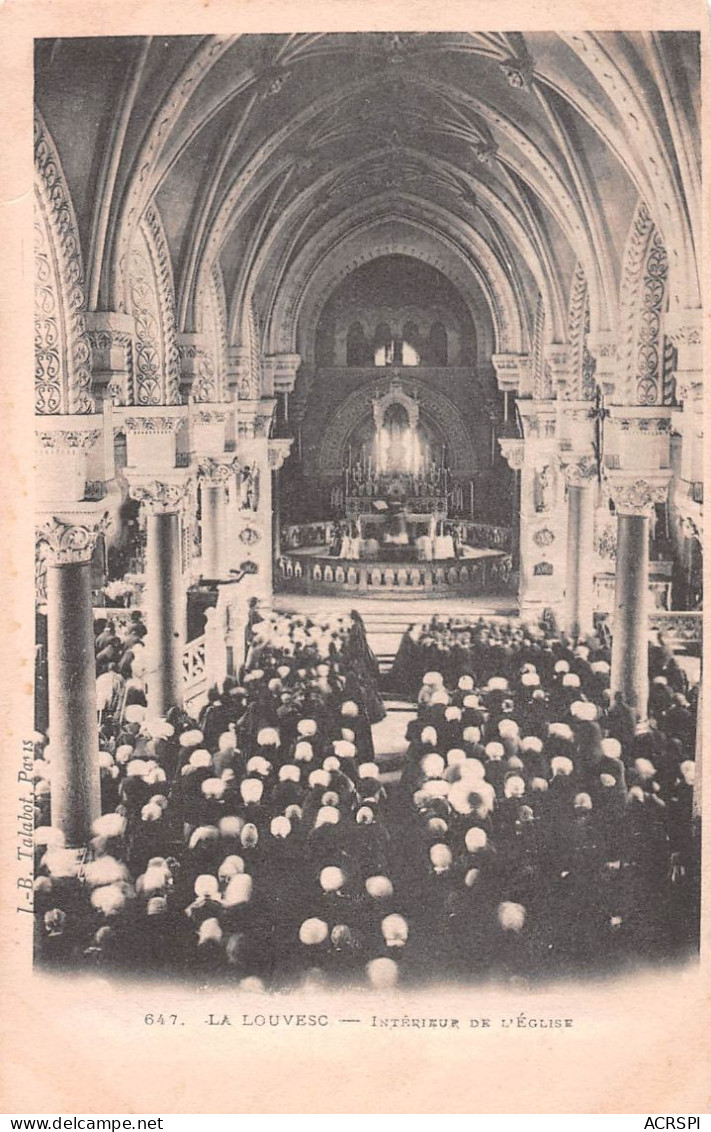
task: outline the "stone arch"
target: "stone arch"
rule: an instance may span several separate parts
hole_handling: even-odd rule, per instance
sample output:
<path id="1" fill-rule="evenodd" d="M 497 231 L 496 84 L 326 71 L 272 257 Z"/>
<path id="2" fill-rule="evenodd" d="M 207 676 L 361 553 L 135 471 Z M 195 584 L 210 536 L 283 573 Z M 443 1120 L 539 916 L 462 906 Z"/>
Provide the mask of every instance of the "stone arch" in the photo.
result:
<path id="1" fill-rule="evenodd" d="M 334 288 L 359 265 L 381 256 L 393 254 L 408 255 L 437 267 L 458 289 L 469 307 L 475 329 L 480 330 L 482 318 L 472 299 L 473 284 L 484 297 L 494 332 L 493 348 L 487 351 L 483 334 L 476 335 L 489 357 L 498 350 L 517 353 L 524 352 L 525 330 L 511 282 L 489 248 L 484 268 L 473 248 L 470 255 L 445 232 L 434 232 L 426 222 L 402 215 L 370 218 L 348 231 L 324 250 L 310 246 L 303 251 L 283 278 L 271 310 L 266 331 L 270 353 L 298 352 L 306 361 L 310 360 L 310 349 L 304 329 L 305 324 L 314 331 L 322 308 Z"/>
<path id="2" fill-rule="evenodd" d="M 85 327 L 85 299 L 83 266 L 75 214 L 56 148 L 40 115 L 36 111 L 34 129 L 35 191 L 34 244 L 35 412 L 40 415 L 93 413 L 95 407 L 91 392 L 90 346 Z"/>
<path id="3" fill-rule="evenodd" d="M 462 478 L 469 478 L 476 472 L 477 458 L 472 439 L 462 419 L 460 410 L 443 394 L 423 381 L 409 378 L 398 381 L 406 395 L 416 401 L 420 411 L 431 418 L 447 440 L 450 452 L 450 465 L 453 475 Z M 357 425 L 373 415 L 373 388 L 370 383 L 353 392 L 335 409 L 324 432 L 318 455 L 319 474 L 325 478 L 336 478 L 341 475 L 344 466 L 348 439 Z"/>
<path id="4" fill-rule="evenodd" d="M 583 264 L 577 263 L 571 286 L 568 314 L 567 339 L 570 350 L 570 373 L 565 392 L 566 399 L 591 399 L 595 392 L 595 361 L 589 351 L 587 341 L 590 330 L 590 296 Z"/>
<path id="5" fill-rule="evenodd" d="M 199 401 L 222 401 L 226 400 L 227 374 L 227 347 L 226 302 L 223 279 L 219 263 L 215 263 L 206 278 L 202 277 L 198 298 L 198 323 L 199 331 L 204 341 L 204 356 L 199 373 L 191 389 L 193 399 Z"/>
<path id="6" fill-rule="evenodd" d="M 616 385 L 616 400 L 624 404 L 657 404 L 665 400 L 664 376 L 665 363 L 664 319 L 668 302 L 668 257 L 663 241 L 645 203 L 640 201 L 632 223 L 626 247 L 620 295 L 620 339 L 618 379 Z"/>
<path id="7" fill-rule="evenodd" d="M 134 374 L 132 394 L 132 403 L 140 405 L 180 403 L 180 367 L 176 336 L 174 294 L 170 258 L 160 216 L 153 205 L 146 212 L 135 235 L 128 258 L 127 281 L 128 306 L 134 322 Z"/>

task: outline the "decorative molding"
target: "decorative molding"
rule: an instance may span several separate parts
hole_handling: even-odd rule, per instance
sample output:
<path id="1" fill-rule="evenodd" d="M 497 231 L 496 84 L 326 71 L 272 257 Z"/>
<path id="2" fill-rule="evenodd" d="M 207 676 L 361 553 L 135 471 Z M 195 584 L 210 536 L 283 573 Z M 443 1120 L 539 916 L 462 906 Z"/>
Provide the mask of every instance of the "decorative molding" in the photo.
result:
<path id="1" fill-rule="evenodd" d="M 86 334 L 84 313 L 86 303 L 80 241 L 70 195 L 57 152 L 39 112 L 35 111 L 34 127 L 35 207 L 35 410 L 38 414 L 61 413 L 81 414 L 94 412 L 95 406 L 91 393 L 90 344 Z"/>
<path id="2" fill-rule="evenodd" d="M 525 452 L 525 444 L 523 440 L 508 438 L 499 438 L 498 443 L 503 456 L 512 470 L 519 470 L 523 467 Z"/>
<path id="3" fill-rule="evenodd" d="M 262 536 L 260 532 L 256 528 L 247 526 L 241 530 L 238 536 L 239 541 L 248 546 L 254 545 L 261 540 Z"/>
<path id="4" fill-rule="evenodd" d="M 70 522 L 54 517 L 39 526 L 36 531 L 36 538 L 39 557 L 52 566 L 89 563 L 98 538 L 112 525 L 107 511 L 98 521 L 82 523 Z"/>
<path id="5" fill-rule="evenodd" d="M 192 414 L 194 420 L 202 424 L 209 425 L 219 423 L 224 423 L 227 419 L 230 411 L 228 407 L 222 408 L 216 408 L 212 407 L 208 409 L 202 408 Z"/>
<path id="6" fill-rule="evenodd" d="M 617 543 L 617 532 L 615 523 L 607 523 L 602 528 L 594 540 L 594 548 L 596 553 L 600 558 L 613 561 L 616 559 Z"/>
<path id="7" fill-rule="evenodd" d="M 560 457 L 559 466 L 564 473 L 567 484 L 581 486 L 591 481 L 598 473 L 597 461 L 593 455 L 584 455 L 577 458 L 568 458 Z"/>
<path id="8" fill-rule="evenodd" d="M 533 61 L 529 55 L 518 57 L 512 57 L 502 60 L 499 64 L 505 75 L 509 86 L 515 89 L 530 89 L 533 81 L 534 73 Z"/>
<path id="9" fill-rule="evenodd" d="M 85 454 L 93 448 L 102 434 L 102 430 L 98 429 L 82 430 L 69 430 L 65 429 L 48 431 L 40 429 L 35 432 L 36 441 L 43 451 L 55 451 L 80 453 Z"/>
<path id="10" fill-rule="evenodd" d="M 139 483 L 132 483 L 130 487 L 130 494 L 144 506 L 147 511 L 154 513 L 162 513 L 180 510 L 189 494 L 190 488 L 190 480 L 185 480 L 181 482 L 171 482 L 156 479 Z"/>
<path id="11" fill-rule="evenodd" d="M 612 480 L 609 476 L 606 480 L 606 484 L 618 514 L 638 515 L 642 516 L 649 515 L 655 504 L 665 502 L 668 497 L 668 474 L 663 482 L 642 478 Z"/>
<path id="12" fill-rule="evenodd" d="M 276 439 L 270 439 L 268 443 L 268 455 L 269 465 L 272 471 L 279 471 L 290 454 L 293 442 L 293 438 L 278 438 Z"/>
<path id="13" fill-rule="evenodd" d="M 235 471 L 239 466 L 237 459 L 233 458 L 228 461 L 222 461 L 213 457 L 202 457 L 198 463 L 197 471 L 200 481 L 205 483 L 209 486 L 226 487 L 230 480 L 234 477 Z"/>
<path id="14" fill-rule="evenodd" d="M 131 310 L 135 327 L 135 364 L 133 401 L 138 404 L 180 404 L 180 361 L 177 347 L 172 273 L 168 248 L 159 214 L 154 205 L 145 212 L 133 243 L 129 259 L 128 286 Z"/>
<path id="15" fill-rule="evenodd" d="M 663 346 L 661 328 L 666 296 L 666 284 L 668 273 L 668 256 L 659 234 L 655 228 L 646 262 L 642 289 L 637 348 L 636 399 L 639 404 L 650 405 L 660 402 L 662 374 L 661 366 Z"/>
<path id="16" fill-rule="evenodd" d="M 139 434 L 176 434 L 186 422 L 187 417 L 183 415 L 157 415 L 124 416 L 124 423 L 127 432 Z"/>

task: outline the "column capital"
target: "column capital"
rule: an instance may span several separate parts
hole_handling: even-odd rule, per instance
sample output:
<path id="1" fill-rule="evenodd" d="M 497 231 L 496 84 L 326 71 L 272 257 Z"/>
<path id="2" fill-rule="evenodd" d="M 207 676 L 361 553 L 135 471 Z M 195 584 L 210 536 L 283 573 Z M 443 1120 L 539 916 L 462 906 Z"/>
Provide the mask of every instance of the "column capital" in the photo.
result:
<path id="1" fill-rule="evenodd" d="M 95 508 L 89 511 L 81 510 L 69 512 L 61 517 L 53 515 L 36 526 L 36 540 L 39 554 L 50 566 L 89 563 L 98 538 L 112 525 L 107 511 L 97 518 Z"/>
<path id="2" fill-rule="evenodd" d="M 257 400 L 242 400 L 238 402 L 236 425 L 238 440 L 267 439 L 277 401 L 272 398 L 262 398 Z"/>
<path id="3" fill-rule="evenodd" d="M 293 443 L 293 438 L 275 438 L 268 441 L 268 456 L 270 468 L 274 471 L 278 471 L 283 465 L 290 453 Z"/>
<path id="4" fill-rule="evenodd" d="M 236 398 L 247 399 L 259 395 L 260 376 L 257 367 L 252 365 L 250 346 L 242 345 L 229 345 L 227 351 L 227 381 L 231 394 Z"/>
<path id="5" fill-rule="evenodd" d="M 558 456 L 558 466 L 563 473 L 568 485 L 586 486 L 597 474 L 598 468 L 594 455 L 590 454 L 563 453 Z"/>
<path id="6" fill-rule="evenodd" d="M 557 406 L 555 401 L 537 400 L 526 398 L 518 398 L 516 403 L 523 426 L 524 435 L 526 439 L 543 440 L 550 440 L 555 437 L 557 429 Z"/>
<path id="7" fill-rule="evenodd" d="M 497 386 L 501 392 L 510 391 L 517 392 L 528 365 L 528 355 L 524 354 L 503 353 L 492 355 L 492 362 L 496 374 Z"/>
<path id="8" fill-rule="evenodd" d="M 301 362 L 301 355 L 283 353 L 266 356 L 263 360 L 263 371 L 267 387 L 275 393 L 291 393 L 294 388 L 298 369 Z"/>
<path id="9" fill-rule="evenodd" d="M 130 492 L 131 496 L 142 504 L 149 513 L 158 514 L 170 512 L 177 512 L 181 509 L 188 494 L 190 486 L 190 478 L 182 471 L 174 477 L 166 477 L 159 479 L 146 476 L 140 477 L 131 477 L 129 472 Z"/>
<path id="10" fill-rule="evenodd" d="M 618 514 L 628 515 L 649 516 L 655 504 L 664 502 L 668 496 L 670 472 L 659 474 L 649 473 L 644 476 L 619 476 L 609 472 L 605 480 L 606 488 L 614 503 Z"/>
<path id="11" fill-rule="evenodd" d="M 92 348 L 92 373 L 94 386 L 105 389 L 105 395 L 116 405 L 125 405 L 129 402 L 132 382 L 134 321 L 132 315 L 116 311 L 88 311 L 85 315 L 87 334 Z"/>
<path id="12" fill-rule="evenodd" d="M 204 457 L 199 460 L 197 468 L 199 479 L 209 486 L 221 486 L 225 487 L 239 466 L 239 460 L 232 455 L 223 459 L 215 457 Z"/>
<path id="13" fill-rule="evenodd" d="M 519 470 L 523 466 L 525 451 L 525 444 L 522 439 L 512 438 L 499 438 L 498 443 L 503 456 L 512 470 Z"/>

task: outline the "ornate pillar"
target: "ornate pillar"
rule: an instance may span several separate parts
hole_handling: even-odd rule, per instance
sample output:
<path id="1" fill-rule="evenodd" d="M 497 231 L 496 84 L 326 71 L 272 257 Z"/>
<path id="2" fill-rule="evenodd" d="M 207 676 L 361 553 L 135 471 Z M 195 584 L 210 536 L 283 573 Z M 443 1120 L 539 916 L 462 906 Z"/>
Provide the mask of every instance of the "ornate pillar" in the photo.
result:
<path id="1" fill-rule="evenodd" d="M 596 464 L 592 458 L 584 457 L 574 463 L 567 464 L 565 468 L 568 497 L 568 509 L 565 599 L 565 624 L 567 632 L 573 636 L 584 637 L 593 632 L 594 592 L 594 516 Z"/>
<path id="2" fill-rule="evenodd" d="M 201 550 L 200 573 L 204 579 L 225 579 L 228 573 L 227 560 L 227 491 L 229 483 L 234 480 L 235 459 L 228 456 L 224 462 L 215 458 L 207 457 L 200 461 L 198 468 L 201 496 Z"/>
<path id="3" fill-rule="evenodd" d="M 86 845 L 91 836 L 92 823 L 101 814 L 99 773 L 93 619 L 91 591 L 91 557 L 97 538 L 106 528 L 106 516 L 97 519 L 96 505 L 78 506 L 61 518 L 53 516 L 39 527 L 37 533 L 39 550 L 46 563 L 47 653 L 49 696 L 49 733 L 51 752 L 51 823 L 64 833 L 67 846 L 75 849 Z"/>
<path id="4" fill-rule="evenodd" d="M 559 613 L 563 597 L 563 580 L 565 565 L 565 530 L 563 518 L 563 479 L 558 473 L 558 449 L 555 402 L 549 401 L 536 401 L 518 398 L 517 404 L 523 425 L 524 438 L 500 438 L 499 446 L 509 465 L 520 474 L 519 604 L 522 617 L 536 619 L 548 608 Z"/>
<path id="5" fill-rule="evenodd" d="M 668 490 L 668 473 L 664 478 L 644 479 L 617 478 L 608 480 L 617 515 L 617 541 L 611 677 L 612 696 L 619 693 L 627 704 L 636 711 L 639 729 L 647 729 L 648 681 L 649 556 L 649 518 L 653 505 L 664 500 Z"/>
<path id="6" fill-rule="evenodd" d="M 281 514 L 280 491 L 280 471 L 291 450 L 293 442 L 293 438 L 275 438 L 269 440 L 269 462 L 272 472 L 272 512 L 273 516 L 272 531 L 272 555 L 275 560 L 281 554 Z"/>
<path id="7" fill-rule="evenodd" d="M 145 616 L 148 633 L 145 640 L 148 710 L 153 717 L 163 717 L 171 706 L 183 704 L 182 658 L 185 641 L 184 595 L 181 569 L 180 510 L 187 488 L 185 474 L 178 479 L 132 482 L 132 493 L 144 506 L 146 514 Z"/>
<path id="8" fill-rule="evenodd" d="M 237 446 L 239 466 L 237 471 L 230 516 L 231 544 L 229 548 L 229 569 L 236 571 L 247 571 L 251 575 L 247 587 L 249 594 L 265 600 L 272 600 L 272 512 L 271 467 L 269 459 L 269 431 L 276 402 L 272 399 L 240 400 L 237 405 Z"/>

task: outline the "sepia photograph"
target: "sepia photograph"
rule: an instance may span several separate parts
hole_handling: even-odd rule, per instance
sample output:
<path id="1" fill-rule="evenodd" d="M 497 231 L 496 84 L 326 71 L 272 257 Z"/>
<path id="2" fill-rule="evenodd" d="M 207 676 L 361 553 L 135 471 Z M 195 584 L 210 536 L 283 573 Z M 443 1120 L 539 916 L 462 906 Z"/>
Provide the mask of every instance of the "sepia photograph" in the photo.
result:
<path id="1" fill-rule="evenodd" d="M 599 988 L 607 995 L 698 971 L 700 953 L 704 428 L 700 30 L 546 30 L 471 30 L 477 11 L 450 28 L 370 30 L 367 5 L 361 30 L 275 30 L 222 34 L 70 34 L 33 37 L 33 107 L 33 424 L 18 446 L 31 463 L 34 542 L 33 716 L 21 742 L 16 916 L 30 924 L 32 977 L 51 994 L 161 990 L 140 1012 L 144 1026 L 175 1025 L 151 1002 L 201 994 L 205 1026 L 324 1029 L 323 998 L 357 1041 L 367 1029 L 506 1028 L 504 1021 L 417 1012 L 418 994 L 520 996 L 511 1027 L 564 1033 L 578 1024 L 559 996 Z M 533 1006 L 539 993 L 558 996 L 556 1011 Z"/>

